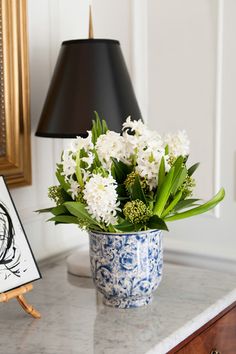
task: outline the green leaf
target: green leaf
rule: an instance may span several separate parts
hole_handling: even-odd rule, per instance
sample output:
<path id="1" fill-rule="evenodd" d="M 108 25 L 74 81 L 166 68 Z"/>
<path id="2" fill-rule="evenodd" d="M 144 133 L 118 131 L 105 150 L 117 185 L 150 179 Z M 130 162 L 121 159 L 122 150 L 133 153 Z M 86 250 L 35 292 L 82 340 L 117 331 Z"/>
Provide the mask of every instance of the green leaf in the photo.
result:
<path id="1" fill-rule="evenodd" d="M 106 133 L 108 130 L 108 128 L 105 120 L 103 118 L 102 123 L 102 130 L 103 134 L 107 134 Z"/>
<path id="2" fill-rule="evenodd" d="M 66 208 L 64 207 L 66 206 L 61 205 L 59 206 L 57 206 L 51 209 L 51 213 L 55 215 L 56 217 L 57 215 L 66 214 L 68 212 Z"/>
<path id="3" fill-rule="evenodd" d="M 97 139 L 96 125 L 94 120 L 93 119 L 92 126 L 92 130 L 91 128 L 92 136 L 92 141 L 95 146 Z"/>
<path id="4" fill-rule="evenodd" d="M 96 143 L 96 142 L 99 136 L 103 133 L 102 128 L 102 126 L 101 121 L 97 112 L 95 110 L 94 112 L 95 116 L 95 120 L 92 121 L 92 130 L 91 128 L 92 136 L 92 141 L 95 145 Z"/>
<path id="5" fill-rule="evenodd" d="M 78 220 L 75 216 L 67 215 L 59 215 L 55 216 L 47 220 L 48 221 L 53 221 L 57 223 L 62 223 L 75 224 L 79 224 Z"/>
<path id="6" fill-rule="evenodd" d="M 175 172 L 173 178 L 172 184 L 172 188 L 171 192 L 173 196 L 176 192 L 178 188 L 182 183 L 180 185 L 180 181 L 181 183 L 183 178 L 183 180 L 185 179 L 184 174 L 188 172 L 184 166 L 184 160 L 183 156 L 179 156 L 174 163 L 173 166 L 175 168 Z M 186 172 L 181 172 L 184 171 Z"/>
<path id="7" fill-rule="evenodd" d="M 132 166 L 127 165 L 121 161 L 119 161 L 115 158 L 112 158 L 112 172 L 115 176 L 115 177 L 113 176 L 119 184 L 122 184 L 126 178 L 128 174 L 132 172 L 133 168 Z"/>
<path id="8" fill-rule="evenodd" d="M 165 209 L 161 215 L 161 218 L 163 218 L 171 212 L 179 201 L 181 199 L 182 195 L 182 191 L 179 191 L 174 198 L 167 208 Z"/>
<path id="9" fill-rule="evenodd" d="M 99 232 L 103 231 L 107 232 L 108 230 L 107 229 L 103 227 L 103 228 L 100 226 L 94 224 L 90 224 L 89 229 L 89 230 L 94 231 L 99 231 Z"/>
<path id="10" fill-rule="evenodd" d="M 183 156 L 179 156 L 175 161 L 173 165 L 174 168 L 175 166 L 175 172 L 174 176 L 176 176 L 179 172 L 180 170 L 183 166 L 184 160 Z"/>
<path id="11" fill-rule="evenodd" d="M 133 184 L 130 188 L 131 199 L 133 200 L 137 200 L 138 199 L 142 201 L 142 202 L 146 204 L 147 203 L 146 200 L 144 192 L 141 186 L 140 180 L 139 176 L 136 176 Z"/>
<path id="12" fill-rule="evenodd" d="M 116 189 L 117 195 L 118 193 L 118 198 L 119 200 L 123 200 L 130 199 L 128 195 L 127 194 L 126 188 L 125 188 L 124 184 L 118 184 Z"/>
<path id="13" fill-rule="evenodd" d="M 116 171 L 113 163 L 111 166 L 111 174 L 114 179 L 116 179 Z"/>
<path id="14" fill-rule="evenodd" d="M 153 215 L 148 221 L 146 225 L 147 225 L 149 229 L 156 229 L 169 231 L 168 230 L 166 223 L 160 218 L 156 215 Z"/>
<path id="15" fill-rule="evenodd" d="M 172 184 L 173 177 L 175 172 L 175 167 L 172 167 L 169 171 L 165 177 L 161 187 L 156 201 L 154 207 L 154 214 L 157 214 L 155 215 L 160 216 L 163 211 L 167 201 L 170 195 Z"/>
<path id="16" fill-rule="evenodd" d="M 165 176 L 165 162 L 164 157 L 162 157 L 159 169 L 158 178 L 158 188 L 160 188 L 164 180 Z"/>
<path id="17" fill-rule="evenodd" d="M 94 112 L 95 116 L 95 120 L 93 120 L 92 125 L 92 130 L 91 128 L 92 134 L 92 141 L 95 145 L 99 136 L 106 133 L 108 130 L 108 129 L 107 125 L 104 119 L 101 120 L 97 112 L 95 110 Z"/>
<path id="18" fill-rule="evenodd" d="M 186 211 L 185 212 L 177 213 L 173 215 L 166 218 L 165 217 L 165 221 L 172 221 L 181 219 L 194 216 L 199 214 L 204 213 L 215 207 L 224 197 L 225 196 L 225 192 L 223 188 L 220 189 L 220 190 L 212 199 L 205 203 L 201 205 Z"/>
<path id="19" fill-rule="evenodd" d="M 85 219 L 92 224 L 96 224 L 100 226 L 100 225 L 96 220 L 92 218 L 86 209 L 84 204 L 80 202 L 67 202 L 63 204 L 71 214 L 79 218 Z"/>
<path id="20" fill-rule="evenodd" d="M 58 180 L 58 181 L 63 189 L 65 190 L 66 193 L 70 187 L 69 183 L 67 181 L 66 183 L 65 177 L 61 174 L 62 170 L 61 168 L 58 168 L 56 172 L 56 176 Z"/>
<path id="21" fill-rule="evenodd" d="M 37 210 L 34 212 L 41 213 L 50 213 L 54 207 L 49 207 L 51 208 L 46 208 Z"/>
<path id="22" fill-rule="evenodd" d="M 93 168 L 94 167 L 93 169 L 97 167 L 99 167 L 97 168 L 101 167 L 102 164 L 101 163 L 99 159 L 97 151 L 95 149 L 93 150 L 94 156 Z"/>
<path id="23" fill-rule="evenodd" d="M 95 122 L 96 126 L 97 137 L 99 137 L 102 133 L 102 127 L 100 118 L 97 112 L 95 110 L 94 113 L 96 118 Z"/>
<path id="24" fill-rule="evenodd" d="M 187 170 L 185 167 L 181 167 L 178 172 L 173 178 L 172 186 L 171 191 L 172 195 L 175 195 L 177 191 L 181 186 L 185 180 L 187 175 Z"/>
<path id="25" fill-rule="evenodd" d="M 73 200 L 70 194 L 68 193 L 70 192 L 67 192 L 62 188 L 61 192 L 64 202 L 67 201 L 73 201 Z"/>
<path id="26" fill-rule="evenodd" d="M 197 163 L 193 165 L 188 169 L 188 175 L 190 176 L 194 175 L 193 174 L 199 166 L 200 164 L 201 163 Z"/>
<path id="27" fill-rule="evenodd" d="M 126 220 L 125 219 L 122 223 L 115 225 L 114 224 L 114 228 L 120 231 L 125 232 L 125 231 L 128 232 L 135 231 L 135 225 L 130 222 Z"/>
<path id="28" fill-rule="evenodd" d="M 175 211 L 188 208 L 188 207 L 198 205 L 194 203 L 196 203 L 196 202 L 200 200 L 200 199 L 193 198 L 191 199 L 180 200 L 176 205 L 174 209 L 175 209 Z"/>

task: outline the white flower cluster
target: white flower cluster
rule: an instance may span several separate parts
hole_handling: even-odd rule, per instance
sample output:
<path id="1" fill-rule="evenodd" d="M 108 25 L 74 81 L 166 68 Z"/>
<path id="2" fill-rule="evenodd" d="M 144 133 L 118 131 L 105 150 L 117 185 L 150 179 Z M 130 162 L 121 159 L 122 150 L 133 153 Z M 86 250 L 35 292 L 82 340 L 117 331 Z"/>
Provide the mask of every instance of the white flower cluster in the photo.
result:
<path id="1" fill-rule="evenodd" d="M 94 148 L 92 141 L 92 136 L 91 132 L 88 132 L 88 137 L 84 138 L 78 137 L 72 140 L 70 148 L 68 150 L 64 150 L 62 157 L 62 175 L 65 176 L 66 181 L 69 183 L 70 187 L 67 191 L 71 194 L 71 198 L 75 200 L 78 195 L 81 191 L 81 187 L 79 183 L 74 178 L 76 171 L 76 157 L 79 150 L 83 149 L 87 156 L 81 157 L 81 161 L 85 162 L 86 167 L 83 169 L 81 169 L 81 176 L 84 182 L 86 181 L 89 175 L 88 169 L 90 168 L 93 162 L 94 158 L 92 151 Z"/>
<path id="2" fill-rule="evenodd" d="M 67 178 L 75 173 L 76 169 L 76 164 L 75 157 L 71 150 L 65 150 L 63 153 L 62 158 L 62 162 L 63 170 L 62 174 Z"/>
<path id="3" fill-rule="evenodd" d="M 125 154 L 124 147 L 125 149 L 125 142 L 124 137 L 117 133 L 113 131 L 107 131 L 107 133 L 99 136 L 96 143 L 95 148 L 102 164 L 105 168 L 110 169 L 111 167 L 112 162 L 111 158 L 113 157 L 117 159 L 118 160 L 124 160 Z"/>
<path id="4" fill-rule="evenodd" d="M 146 178 L 148 185 L 151 190 L 157 186 L 158 182 L 158 172 L 162 157 L 165 157 L 166 166 L 166 170 L 169 170 L 169 166 L 167 162 L 167 158 L 165 156 L 165 148 L 164 143 L 161 137 L 157 132 L 149 130 L 147 128 L 142 122 L 141 120 L 137 121 L 131 121 L 129 116 L 123 126 L 123 130 L 125 130 L 123 133 L 126 142 L 126 146 L 127 160 L 129 160 L 133 157 L 136 162 L 135 170 L 141 175 L 139 176 Z M 129 132 L 130 129 L 131 135 Z"/>
<path id="5" fill-rule="evenodd" d="M 92 135 L 91 131 L 88 131 L 88 136 L 86 138 L 78 137 L 77 138 L 72 140 L 71 146 L 71 150 L 72 152 L 77 153 L 78 150 L 83 148 L 86 151 L 92 150 L 94 146 L 92 142 Z"/>
<path id="6" fill-rule="evenodd" d="M 185 131 L 180 131 L 176 134 L 168 134 L 163 138 L 155 131 L 148 130 L 141 120 L 132 122 L 129 116 L 123 126 L 123 136 L 125 139 L 126 161 L 131 161 L 131 157 L 133 156 L 136 163 L 135 169 L 141 176 L 146 178 L 150 190 L 154 189 L 158 184 L 158 173 L 162 157 L 164 158 L 165 166 L 165 170 L 169 171 L 170 167 L 169 160 L 170 156 L 174 159 L 181 155 L 186 157 L 189 153 L 189 141 Z M 168 154 L 164 151 L 168 144 Z M 129 132 L 130 129 L 131 135 Z"/>
<path id="7" fill-rule="evenodd" d="M 186 156 L 189 154 L 189 149 L 190 143 L 186 132 L 184 130 L 182 131 L 178 131 L 178 133 L 176 134 L 166 134 L 166 136 L 164 138 L 164 142 L 167 146 L 168 144 L 169 153 L 171 156 L 176 157 L 181 156 L 179 155 Z"/>
<path id="8" fill-rule="evenodd" d="M 117 184 L 113 177 L 110 174 L 108 177 L 104 177 L 99 174 L 93 174 L 89 180 L 86 184 L 83 192 L 85 200 L 87 204 L 87 209 L 90 214 L 99 222 L 103 222 L 107 225 L 112 224 L 116 224 L 117 219 L 116 214 L 119 209 L 119 203 L 117 200 L 118 195 L 116 191 Z"/>
<path id="9" fill-rule="evenodd" d="M 158 184 L 158 172 L 162 158 L 164 158 L 166 172 L 170 169 L 171 156 L 172 161 L 180 155 L 185 156 L 189 154 L 189 141 L 185 131 L 180 131 L 176 134 L 168 134 L 162 137 L 156 132 L 148 129 L 141 120 L 131 121 L 129 116 L 123 126 L 123 131 L 121 135 L 113 131 L 108 131 L 98 137 L 95 146 L 92 141 L 92 133 L 88 131 L 88 137 L 84 138 L 78 137 L 72 141 L 71 146 L 69 150 L 64 151 L 62 158 L 62 173 L 65 177 L 66 181 L 70 184 L 69 192 L 74 200 L 75 200 L 81 191 L 87 204 L 87 211 L 99 222 L 103 222 L 108 225 L 115 223 L 119 206 L 117 199 L 116 182 L 111 175 L 112 158 L 116 158 L 117 160 L 133 166 L 134 170 L 142 177 L 146 179 L 149 189 L 152 190 L 156 188 Z M 83 148 L 84 153 L 80 160 L 84 164 L 79 166 L 82 183 L 77 178 L 76 162 L 77 156 Z M 98 158 L 101 163 L 104 173 L 95 168 L 94 161 Z M 168 149 L 165 148 L 168 144 Z"/>
<path id="10" fill-rule="evenodd" d="M 80 186 L 77 181 L 76 181 L 72 179 L 70 181 L 70 189 L 69 187 L 68 192 L 70 192 L 72 199 L 76 199 L 76 198 L 78 195 L 80 190 Z"/>

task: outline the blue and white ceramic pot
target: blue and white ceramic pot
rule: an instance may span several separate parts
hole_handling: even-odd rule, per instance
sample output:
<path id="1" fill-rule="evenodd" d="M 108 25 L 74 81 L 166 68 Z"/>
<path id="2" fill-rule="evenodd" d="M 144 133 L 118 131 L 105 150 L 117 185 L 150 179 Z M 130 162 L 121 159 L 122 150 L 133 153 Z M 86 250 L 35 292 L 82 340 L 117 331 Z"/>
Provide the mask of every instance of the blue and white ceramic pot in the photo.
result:
<path id="1" fill-rule="evenodd" d="M 126 308 L 137 307 L 149 304 L 152 299 L 152 295 L 160 283 L 162 276 L 163 261 L 162 234 L 161 230 L 148 230 L 148 231 L 125 233 L 114 233 L 90 232 L 90 260 L 93 279 L 97 290 L 104 295 L 104 304 L 110 306 L 120 308 Z"/>

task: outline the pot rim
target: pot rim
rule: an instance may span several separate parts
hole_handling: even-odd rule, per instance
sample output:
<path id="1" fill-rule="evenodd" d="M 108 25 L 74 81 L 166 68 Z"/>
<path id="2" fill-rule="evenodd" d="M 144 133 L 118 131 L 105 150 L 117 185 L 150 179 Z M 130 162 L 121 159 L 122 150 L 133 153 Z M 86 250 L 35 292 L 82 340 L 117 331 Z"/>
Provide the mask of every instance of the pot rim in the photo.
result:
<path id="1" fill-rule="evenodd" d="M 147 230 L 140 231 L 126 232 L 106 232 L 93 230 L 89 230 L 88 233 L 108 235 L 121 236 L 128 235 L 130 236 L 136 234 L 136 235 L 140 234 L 144 234 L 151 233 L 159 231 L 161 234 L 163 230 L 155 229 L 149 229 Z"/>

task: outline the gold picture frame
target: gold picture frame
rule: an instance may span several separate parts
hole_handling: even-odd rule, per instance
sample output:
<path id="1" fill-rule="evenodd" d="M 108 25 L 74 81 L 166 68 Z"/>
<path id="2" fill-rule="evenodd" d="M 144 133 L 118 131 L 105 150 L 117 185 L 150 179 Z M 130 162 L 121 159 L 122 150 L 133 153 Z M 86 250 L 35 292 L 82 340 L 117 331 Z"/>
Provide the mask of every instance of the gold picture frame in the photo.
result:
<path id="1" fill-rule="evenodd" d="M 30 132 L 29 95 L 29 74 L 28 51 L 27 20 L 27 0 L 0 0 L 0 174 L 4 175 L 9 187 L 16 187 L 31 184 L 31 155 Z"/>

